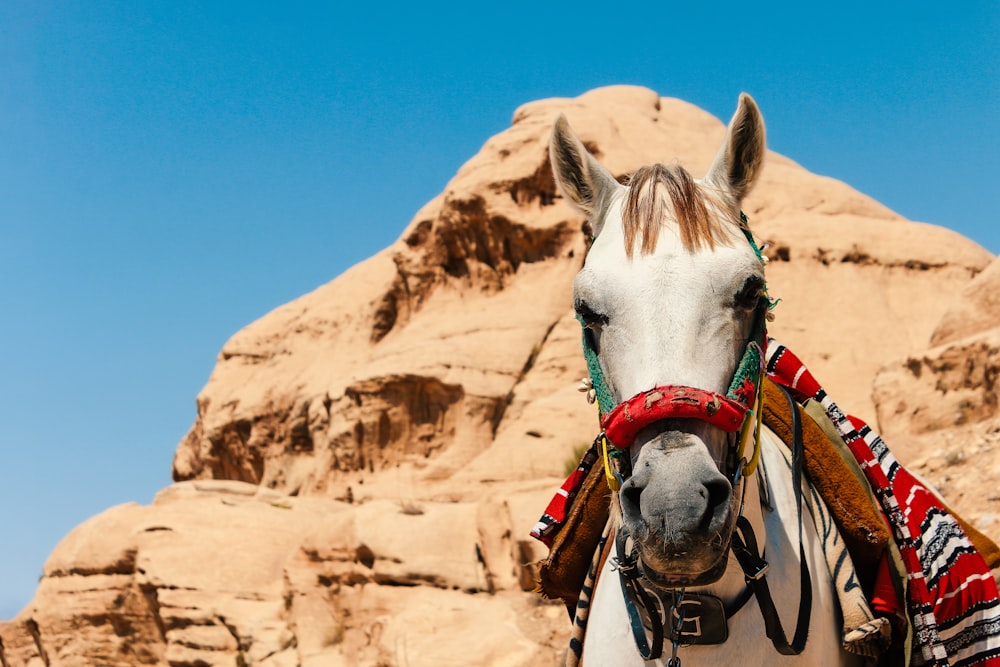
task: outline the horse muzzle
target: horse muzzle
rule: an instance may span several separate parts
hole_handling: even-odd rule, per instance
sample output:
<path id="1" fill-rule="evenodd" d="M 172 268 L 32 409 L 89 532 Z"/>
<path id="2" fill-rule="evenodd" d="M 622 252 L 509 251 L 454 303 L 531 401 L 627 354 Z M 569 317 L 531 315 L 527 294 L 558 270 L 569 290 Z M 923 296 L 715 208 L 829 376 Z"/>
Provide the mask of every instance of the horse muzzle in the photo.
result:
<path id="1" fill-rule="evenodd" d="M 619 494 L 624 528 L 633 539 L 646 573 L 653 581 L 672 586 L 699 585 L 717 580 L 724 571 L 732 533 L 737 515 L 738 498 L 730 481 L 721 473 L 702 442 L 696 436 L 678 431 L 668 431 L 657 435 L 644 444 L 631 475 L 623 484 Z"/>

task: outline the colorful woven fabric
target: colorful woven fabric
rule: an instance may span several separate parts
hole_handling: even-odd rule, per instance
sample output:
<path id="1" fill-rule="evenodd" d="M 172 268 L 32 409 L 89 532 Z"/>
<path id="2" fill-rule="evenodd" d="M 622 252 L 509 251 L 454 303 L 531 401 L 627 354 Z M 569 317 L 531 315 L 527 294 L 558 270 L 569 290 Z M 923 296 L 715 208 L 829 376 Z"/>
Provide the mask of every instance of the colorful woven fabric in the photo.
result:
<path id="1" fill-rule="evenodd" d="M 811 399 L 820 403 L 863 470 L 888 520 L 908 574 L 906 586 L 908 615 L 913 628 L 913 665 L 1000 665 L 1000 596 L 989 568 L 956 521 L 945 509 L 936 496 L 898 462 L 878 435 L 863 421 L 843 413 L 797 357 L 772 338 L 767 351 L 767 372 L 773 380 L 793 391 L 800 400 Z"/>
<path id="2" fill-rule="evenodd" d="M 555 537 L 566 521 L 569 509 L 593 465 L 601 459 L 597 441 L 595 441 L 582 457 L 579 464 L 564 482 L 546 508 L 543 514 L 530 532 L 531 536 L 543 542 L 546 546 L 551 547 Z"/>

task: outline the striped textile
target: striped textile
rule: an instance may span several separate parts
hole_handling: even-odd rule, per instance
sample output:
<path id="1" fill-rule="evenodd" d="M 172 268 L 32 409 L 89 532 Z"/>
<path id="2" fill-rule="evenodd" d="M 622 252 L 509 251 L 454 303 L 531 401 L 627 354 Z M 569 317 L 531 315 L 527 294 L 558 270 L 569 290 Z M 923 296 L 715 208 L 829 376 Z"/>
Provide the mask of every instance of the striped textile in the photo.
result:
<path id="1" fill-rule="evenodd" d="M 767 371 L 772 380 L 789 388 L 801 402 L 809 398 L 820 403 L 863 470 L 888 520 L 908 574 L 906 605 L 913 632 L 912 665 L 1000 665 L 1000 596 L 989 568 L 956 521 L 941 505 L 937 497 L 898 462 L 878 435 L 863 421 L 843 413 L 797 357 L 777 341 L 770 339 L 766 355 Z"/>
<path id="2" fill-rule="evenodd" d="M 568 510 L 591 469 L 600 459 L 598 438 L 584 454 L 579 464 L 564 482 L 547 506 L 539 520 L 531 530 L 529 534 L 551 548 L 554 538 L 564 524 L 568 515 Z"/>

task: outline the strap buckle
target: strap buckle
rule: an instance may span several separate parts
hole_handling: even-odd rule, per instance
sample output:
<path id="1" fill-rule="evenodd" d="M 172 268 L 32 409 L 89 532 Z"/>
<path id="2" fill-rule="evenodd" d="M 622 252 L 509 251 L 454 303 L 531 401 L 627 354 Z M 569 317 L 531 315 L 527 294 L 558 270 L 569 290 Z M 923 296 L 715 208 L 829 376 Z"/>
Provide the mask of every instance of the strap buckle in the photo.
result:
<path id="1" fill-rule="evenodd" d="M 757 581 L 765 576 L 769 569 L 769 564 L 767 561 L 761 560 L 760 565 L 756 572 L 752 573 L 744 571 L 744 574 L 747 581 Z"/>

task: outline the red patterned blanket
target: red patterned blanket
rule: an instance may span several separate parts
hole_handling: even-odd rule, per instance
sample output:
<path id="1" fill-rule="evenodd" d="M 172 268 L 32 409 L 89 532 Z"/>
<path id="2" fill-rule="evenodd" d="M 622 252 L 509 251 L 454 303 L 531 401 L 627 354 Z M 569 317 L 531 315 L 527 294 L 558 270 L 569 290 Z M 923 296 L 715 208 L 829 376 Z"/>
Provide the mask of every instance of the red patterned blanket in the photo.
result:
<path id="1" fill-rule="evenodd" d="M 899 463 L 879 436 L 862 420 L 845 414 L 829 397 L 798 357 L 774 339 L 770 339 L 767 351 L 767 372 L 772 379 L 790 389 L 800 400 L 812 399 L 820 403 L 863 470 L 889 524 L 907 572 L 906 593 L 907 614 L 913 629 L 913 663 L 932 665 L 1000 665 L 1000 598 L 991 571 L 955 519 L 943 506 L 937 497 Z"/>

